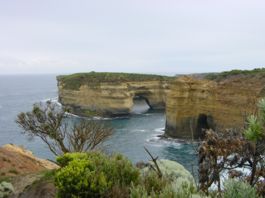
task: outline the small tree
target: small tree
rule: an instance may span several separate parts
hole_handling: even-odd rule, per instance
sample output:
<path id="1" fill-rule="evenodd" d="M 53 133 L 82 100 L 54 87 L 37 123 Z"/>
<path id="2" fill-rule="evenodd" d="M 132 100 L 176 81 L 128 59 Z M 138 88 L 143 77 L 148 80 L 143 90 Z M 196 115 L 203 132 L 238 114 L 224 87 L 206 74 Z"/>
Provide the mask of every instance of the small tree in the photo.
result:
<path id="1" fill-rule="evenodd" d="M 66 109 L 59 107 L 55 104 L 49 101 L 44 104 L 35 104 L 31 112 L 23 112 L 18 115 L 16 121 L 20 127 L 25 131 L 23 132 L 31 137 L 38 137 L 47 144 L 51 152 L 56 155 L 59 155 L 70 152 L 85 152 L 91 150 L 93 150 L 107 139 L 112 133 L 112 128 L 107 127 L 104 125 L 97 122 L 91 120 L 87 121 L 83 120 L 77 123 L 71 124 L 65 119 L 66 115 Z"/>
<path id="2" fill-rule="evenodd" d="M 258 182 L 258 178 L 260 178 L 256 176 L 259 175 L 265 176 L 264 164 L 265 146 L 265 99 L 261 99 L 258 104 L 258 110 L 259 110 L 257 115 L 250 115 L 247 120 L 247 127 L 244 132 L 244 136 L 246 140 L 250 143 L 250 153 L 249 153 L 251 165 L 251 174 L 249 179 L 249 183 L 252 187 L 253 186 Z"/>

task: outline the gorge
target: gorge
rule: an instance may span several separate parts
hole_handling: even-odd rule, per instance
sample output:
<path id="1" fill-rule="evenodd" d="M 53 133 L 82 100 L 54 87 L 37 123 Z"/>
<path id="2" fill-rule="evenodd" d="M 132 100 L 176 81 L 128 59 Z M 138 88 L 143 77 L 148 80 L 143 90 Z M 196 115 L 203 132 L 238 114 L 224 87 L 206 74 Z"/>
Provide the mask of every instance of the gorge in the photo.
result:
<path id="1" fill-rule="evenodd" d="M 206 77 L 190 76 L 170 77 L 154 75 L 115 73 L 95 73 L 95 72 L 62 76 L 57 77 L 59 94 L 59 100 L 71 113 L 82 116 L 117 116 L 130 114 L 133 106 L 133 102 L 135 98 L 140 98 L 146 101 L 151 109 L 165 109 L 166 117 L 165 136 L 176 138 L 199 138 L 203 137 L 204 129 L 242 128 L 244 124 L 244 117 L 251 112 L 256 105 L 257 100 L 265 95 L 265 84 L 264 74 L 260 71 L 252 73 L 241 73 L 228 75 L 222 78 L 222 75 L 218 75 L 213 80 Z"/>

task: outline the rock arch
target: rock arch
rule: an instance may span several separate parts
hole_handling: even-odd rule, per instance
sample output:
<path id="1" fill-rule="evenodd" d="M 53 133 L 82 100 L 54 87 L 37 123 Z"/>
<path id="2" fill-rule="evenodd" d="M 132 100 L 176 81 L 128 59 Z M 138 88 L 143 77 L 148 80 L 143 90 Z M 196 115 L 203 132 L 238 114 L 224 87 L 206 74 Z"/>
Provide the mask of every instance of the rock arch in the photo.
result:
<path id="1" fill-rule="evenodd" d="M 66 88 L 64 84 L 59 80 L 58 86 L 59 88 L 59 96 L 60 102 L 65 106 L 69 108 L 72 113 L 83 116 L 117 116 L 130 114 L 133 106 L 133 100 L 135 97 L 139 97 L 143 98 L 152 109 L 165 109 L 166 93 L 168 90 L 168 81 L 154 80 L 147 81 L 147 80 L 142 81 L 124 82 L 100 82 L 95 86 L 86 85 L 82 85 L 76 90 Z"/>

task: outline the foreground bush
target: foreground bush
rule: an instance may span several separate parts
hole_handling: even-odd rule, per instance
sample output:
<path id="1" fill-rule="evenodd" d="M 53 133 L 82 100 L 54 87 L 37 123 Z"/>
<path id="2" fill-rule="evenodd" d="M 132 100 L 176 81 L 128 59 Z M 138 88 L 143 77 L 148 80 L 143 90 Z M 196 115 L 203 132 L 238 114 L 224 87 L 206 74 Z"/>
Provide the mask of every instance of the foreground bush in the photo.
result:
<path id="1" fill-rule="evenodd" d="M 196 193 L 186 185 L 183 185 L 182 188 L 184 188 L 180 191 L 176 191 L 173 186 L 169 183 L 168 184 L 159 189 L 159 190 L 154 188 L 150 190 L 151 189 L 147 189 L 144 185 L 132 186 L 130 189 L 130 198 L 192 198 L 202 198 L 205 196 L 201 196 L 197 194 L 193 194 Z M 159 179 L 155 182 L 159 183 Z"/>
<path id="2" fill-rule="evenodd" d="M 130 161 L 121 155 L 116 155 L 109 157 L 101 153 L 97 152 L 87 153 L 88 154 L 80 153 L 66 154 L 63 156 L 58 158 L 58 163 L 63 167 L 55 174 L 55 184 L 58 189 L 58 197 L 70 198 L 71 197 L 103 197 L 112 192 L 114 187 L 121 189 L 128 187 L 133 183 L 138 185 L 139 177 L 139 173 L 138 169 L 133 166 Z"/>
<path id="3" fill-rule="evenodd" d="M 257 198 L 259 197 L 256 192 L 255 188 L 252 187 L 247 183 L 234 180 L 228 180 L 225 184 L 224 194 L 224 198 Z"/>
<path id="4" fill-rule="evenodd" d="M 195 186 L 194 178 L 192 176 L 183 166 L 176 162 L 168 160 L 158 160 L 157 163 L 162 174 L 162 177 L 151 167 L 155 166 L 153 162 L 149 162 L 149 167 L 144 168 L 142 171 L 142 176 L 140 182 L 138 186 L 133 185 L 130 189 L 130 198 L 140 198 L 144 197 L 149 198 L 187 198 L 196 197 L 200 198 L 204 196 L 198 195 Z"/>

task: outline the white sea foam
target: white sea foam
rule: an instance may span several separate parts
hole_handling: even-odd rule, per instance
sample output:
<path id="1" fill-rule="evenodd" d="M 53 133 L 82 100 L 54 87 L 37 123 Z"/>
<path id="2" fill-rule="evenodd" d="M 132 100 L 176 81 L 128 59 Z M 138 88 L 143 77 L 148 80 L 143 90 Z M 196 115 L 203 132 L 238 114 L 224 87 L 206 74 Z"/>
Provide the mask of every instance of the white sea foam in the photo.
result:
<path id="1" fill-rule="evenodd" d="M 164 128 L 158 128 L 154 129 L 154 131 L 160 134 L 162 133 L 163 135 L 164 131 Z"/>
<path id="2" fill-rule="evenodd" d="M 220 173 L 221 177 L 220 178 L 221 181 L 220 182 L 222 191 L 224 188 L 224 182 L 228 180 L 229 178 L 229 170 L 225 170 Z M 251 174 L 251 171 L 249 167 L 239 167 L 234 169 L 235 170 L 242 173 L 244 175 L 242 176 L 247 176 Z M 214 183 L 210 186 L 211 191 L 212 190 L 216 190 L 218 189 L 218 185 Z M 258 181 L 264 181 L 265 179 L 265 177 L 260 177 Z M 235 155 L 231 154 L 233 155 L 227 156 L 232 158 Z M 220 156 L 218 160 L 221 160 L 222 156 L 221 158 Z"/>
<path id="3" fill-rule="evenodd" d="M 219 174 L 221 175 L 220 178 L 220 186 L 222 190 L 224 189 L 224 185 L 225 181 L 227 181 L 229 178 L 229 171 L 227 170 L 223 171 Z M 235 168 L 235 170 L 243 173 L 243 175 L 248 175 L 250 174 L 250 170 L 247 168 Z M 216 190 L 218 189 L 218 185 L 214 183 L 210 186 L 210 190 Z"/>
<path id="4" fill-rule="evenodd" d="M 146 139 L 146 142 L 156 147 L 172 146 L 176 148 L 181 148 L 181 147 L 183 144 L 183 142 L 179 142 L 179 141 L 174 139 L 170 139 L 162 138 L 156 135 L 154 135 L 150 138 Z"/>
<path id="5" fill-rule="evenodd" d="M 112 120 L 117 118 L 99 117 L 101 116 L 88 117 L 80 116 L 72 113 L 66 112 L 65 114 L 69 116 L 78 118 L 82 119 L 91 120 Z M 120 119 L 119 117 L 118 119 Z"/>
<path id="6" fill-rule="evenodd" d="M 142 133 L 148 131 L 145 129 L 133 129 L 132 132 L 138 132 Z M 126 128 L 126 130 L 127 130 L 127 129 Z"/>
<path id="7" fill-rule="evenodd" d="M 114 118 L 105 117 L 95 116 L 91 119 L 96 120 L 112 120 Z"/>
<path id="8" fill-rule="evenodd" d="M 65 112 L 65 115 L 73 117 L 75 117 L 82 118 L 80 116 L 67 112 Z"/>
<path id="9" fill-rule="evenodd" d="M 58 97 L 53 97 L 55 98 L 49 98 L 41 100 L 42 103 L 44 103 L 48 101 L 50 101 L 50 102 L 55 104 L 61 107 L 63 105 L 58 101 Z"/>

